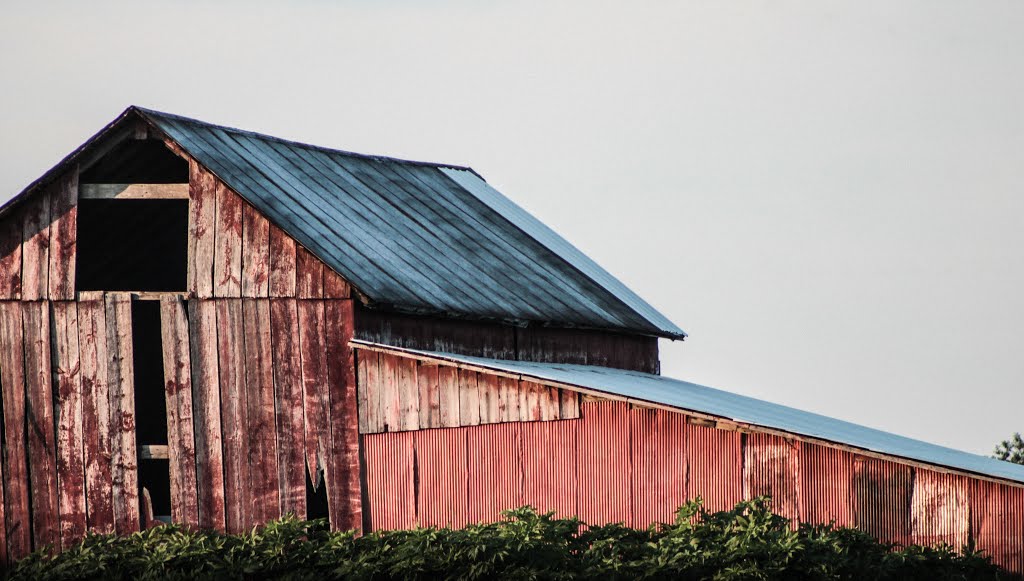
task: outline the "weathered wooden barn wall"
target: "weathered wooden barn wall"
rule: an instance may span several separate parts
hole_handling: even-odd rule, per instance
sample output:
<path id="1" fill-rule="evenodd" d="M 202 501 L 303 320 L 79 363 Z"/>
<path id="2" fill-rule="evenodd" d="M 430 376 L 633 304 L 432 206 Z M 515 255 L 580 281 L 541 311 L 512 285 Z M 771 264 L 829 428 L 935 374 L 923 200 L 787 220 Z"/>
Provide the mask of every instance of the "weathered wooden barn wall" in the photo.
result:
<path id="1" fill-rule="evenodd" d="M 427 526 L 460 526 L 473 522 L 497 520 L 501 511 L 527 504 L 565 516 L 578 516 L 591 523 L 623 522 L 636 526 L 672 521 L 678 505 L 700 495 L 709 510 L 729 509 L 742 499 L 770 494 L 774 511 L 795 521 L 858 527 L 889 543 L 947 543 L 955 547 L 973 545 L 992 554 L 996 562 L 1014 572 L 1024 572 L 1024 488 L 821 444 L 769 433 L 751 432 L 686 414 L 584 396 L 576 419 L 526 420 L 440 428 L 423 425 L 406 431 L 362 434 L 366 489 L 363 525 L 369 530 Z M 456 373 L 464 370 L 407 358 L 410 362 Z M 379 360 L 386 355 L 359 348 L 357 358 Z"/>
<path id="2" fill-rule="evenodd" d="M 0 560 L 14 559 L 49 544 L 58 550 L 81 539 L 86 531 L 127 533 L 148 526 L 147 498 L 139 489 L 140 442 L 136 442 L 136 422 L 132 306 L 138 300 L 159 300 L 173 521 L 239 532 L 288 512 L 306 515 L 306 474 L 317 489 L 325 485 L 330 520 L 335 528 L 357 528 L 362 521 L 354 358 L 349 344 L 353 331 L 353 300 L 347 283 L 192 160 L 190 164 L 187 287 L 172 293 L 75 291 L 78 172 L 74 169 L 0 218 L 0 384 L 3 408 L 3 443 L 0 470 Z"/>
<path id="3" fill-rule="evenodd" d="M 407 348 L 511 360 L 592 365 L 633 370 L 656 374 L 660 372 L 658 341 L 656 337 L 589 330 L 538 326 L 520 327 L 469 320 L 459 320 L 385 312 L 357 306 L 355 318 L 355 339 Z"/>

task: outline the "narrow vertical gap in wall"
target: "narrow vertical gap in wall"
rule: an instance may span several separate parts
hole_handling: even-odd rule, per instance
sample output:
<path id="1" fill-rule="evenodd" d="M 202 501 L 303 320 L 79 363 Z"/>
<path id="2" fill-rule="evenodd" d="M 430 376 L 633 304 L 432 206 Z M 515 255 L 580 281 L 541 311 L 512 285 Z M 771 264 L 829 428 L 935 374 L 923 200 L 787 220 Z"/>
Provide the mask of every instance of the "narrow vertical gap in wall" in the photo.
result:
<path id="1" fill-rule="evenodd" d="M 154 519 L 170 523 L 171 507 L 169 461 L 167 455 L 168 440 L 166 403 L 161 336 L 160 301 L 136 300 L 132 303 L 132 318 L 134 362 L 134 381 L 136 440 L 139 449 L 138 478 L 140 504 L 144 496 L 143 489 L 147 490 L 151 499 Z M 145 507 L 140 505 L 140 514 L 145 514 Z"/>
<path id="2" fill-rule="evenodd" d="M 319 481 L 319 486 L 315 489 L 308 470 L 306 470 L 306 508 L 307 520 L 325 519 L 325 523 L 329 517 L 327 487 L 323 470 L 318 470 L 316 474 Z"/>

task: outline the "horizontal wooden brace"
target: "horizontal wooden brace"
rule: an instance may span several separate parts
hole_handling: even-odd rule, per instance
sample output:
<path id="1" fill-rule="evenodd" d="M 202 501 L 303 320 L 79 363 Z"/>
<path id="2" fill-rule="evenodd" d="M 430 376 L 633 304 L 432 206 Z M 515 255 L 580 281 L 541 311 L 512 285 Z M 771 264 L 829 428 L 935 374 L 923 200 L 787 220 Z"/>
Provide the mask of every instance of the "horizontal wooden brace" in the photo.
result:
<path id="1" fill-rule="evenodd" d="M 148 460 L 159 459 L 164 460 L 169 458 L 168 445 L 139 445 L 138 455 L 140 460 Z"/>
<path id="2" fill-rule="evenodd" d="M 79 199 L 189 199 L 189 183 L 174 183 L 172 184 L 79 184 Z"/>

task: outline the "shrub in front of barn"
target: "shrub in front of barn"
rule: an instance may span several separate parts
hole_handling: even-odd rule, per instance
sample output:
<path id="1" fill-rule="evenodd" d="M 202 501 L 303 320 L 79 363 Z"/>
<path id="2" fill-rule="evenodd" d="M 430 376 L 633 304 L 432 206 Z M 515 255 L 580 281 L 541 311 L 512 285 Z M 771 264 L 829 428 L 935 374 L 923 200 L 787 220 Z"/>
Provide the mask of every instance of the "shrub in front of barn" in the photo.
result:
<path id="1" fill-rule="evenodd" d="M 720 579 L 1002 579 L 1001 571 L 983 554 L 947 547 L 896 546 L 880 543 L 861 530 L 823 525 L 802 525 L 794 529 L 788 520 L 771 512 L 768 498 L 740 502 L 732 511 L 706 513 L 698 499 L 679 508 L 676 522 L 638 530 L 617 524 L 589 527 L 577 519 L 559 519 L 527 507 L 506 512 L 502 522 L 469 526 L 459 530 L 430 528 L 377 532 L 358 537 L 351 532 L 330 532 L 323 522 L 285 518 L 241 536 L 204 531 L 189 531 L 175 525 L 160 526 L 128 536 L 92 535 L 79 545 L 52 556 L 40 551 L 16 563 L 6 574 L 7 579 L 318 579 L 384 580 L 389 579 Z"/>

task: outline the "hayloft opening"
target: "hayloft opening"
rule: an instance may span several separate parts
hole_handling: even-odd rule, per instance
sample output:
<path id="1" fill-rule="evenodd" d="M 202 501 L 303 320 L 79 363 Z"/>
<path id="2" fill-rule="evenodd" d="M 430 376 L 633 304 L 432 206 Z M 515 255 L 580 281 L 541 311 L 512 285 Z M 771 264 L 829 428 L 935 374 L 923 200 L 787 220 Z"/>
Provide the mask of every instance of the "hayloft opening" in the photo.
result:
<path id="1" fill-rule="evenodd" d="M 128 139 L 118 145 L 87 169 L 81 173 L 79 182 L 84 183 L 144 183 L 155 184 L 188 183 L 189 179 L 188 163 L 168 149 L 162 141 L 154 139 Z"/>
<path id="2" fill-rule="evenodd" d="M 81 291 L 92 290 L 121 291 L 185 291 L 187 286 L 187 249 L 188 199 L 156 199 L 150 200 L 128 199 L 84 199 L 79 201 L 76 273 L 77 289 Z"/>
<path id="3" fill-rule="evenodd" d="M 166 401 L 164 379 L 160 308 L 159 301 L 134 300 L 132 304 L 132 317 L 136 442 L 139 449 L 138 480 L 141 515 L 145 513 L 143 489 L 148 490 L 155 518 L 169 522 L 171 513 L 169 462 L 166 454 L 168 441 Z"/>

